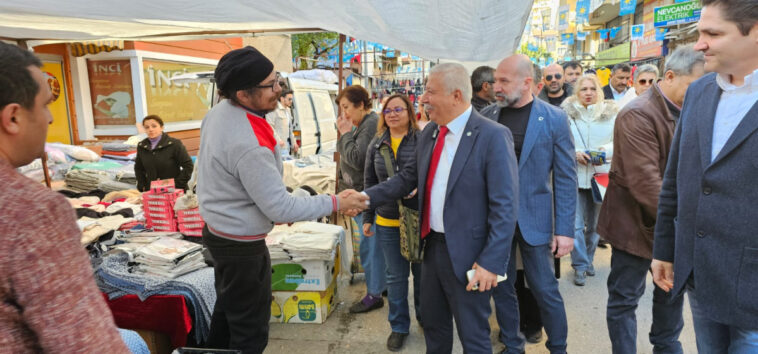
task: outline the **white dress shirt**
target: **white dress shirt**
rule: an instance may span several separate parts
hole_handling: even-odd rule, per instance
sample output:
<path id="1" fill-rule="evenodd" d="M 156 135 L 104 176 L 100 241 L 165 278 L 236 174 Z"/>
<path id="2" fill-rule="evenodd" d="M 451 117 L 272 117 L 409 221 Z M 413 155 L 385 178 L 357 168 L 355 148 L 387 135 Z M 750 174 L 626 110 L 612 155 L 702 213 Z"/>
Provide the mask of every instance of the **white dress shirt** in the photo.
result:
<path id="1" fill-rule="evenodd" d="M 721 75 L 717 75 L 716 80 L 717 83 L 723 91 L 718 106 L 715 116 L 713 131 L 711 158 L 711 162 L 716 158 L 732 134 L 751 108 L 755 105 L 758 100 L 758 69 L 751 74 L 745 76 L 743 85 L 738 87 L 730 83 L 729 80 Z"/>
<path id="2" fill-rule="evenodd" d="M 430 228 L 434 231 L 444 234 L 444 210 L 447 185 L 452 165 L 460 140 L 465 133 L 464 130 L 472 112 L 472 107 L 470 107 L 462 114 L 454 119 L 446 125 L 449 130 L 445 137 L 444 146 L 438 163 L 433 182 L 430 197 Z"/>
<path id="3" fill-rule="evenodd" d="M 613 99 L 618 102 L 620 100 L 629 92 L 629 89 L 628 88 L 621 92 L 616 91 L 616 89 L 612 86 L 610 86 L 613 95 Z"/>

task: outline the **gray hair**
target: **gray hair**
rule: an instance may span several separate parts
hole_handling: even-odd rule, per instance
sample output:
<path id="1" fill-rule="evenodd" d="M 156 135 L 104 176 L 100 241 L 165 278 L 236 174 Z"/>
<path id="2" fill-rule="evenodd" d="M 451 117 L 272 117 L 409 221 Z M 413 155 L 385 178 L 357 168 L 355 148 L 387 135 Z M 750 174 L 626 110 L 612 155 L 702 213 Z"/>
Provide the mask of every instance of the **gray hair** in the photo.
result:
<path id="1" fill-rule="evenodd" d="M 645 64 L 636 68 L 635 72 L 634 73 L 634 80 L 636 81 L 642 73 L 653 73 L 657 79 L 660 76 L 659 71 L 657 67 L 651 64 Z"/>
<path id="2" fill-rule="evenodd" d="M 467 71 L 463 65 L 456 63 L 443 63 L 435 66 L 430 70 L 430 75 L 440 75 L 443 84 L 447 94 L 451 94 L 456 90 L 460 90 L 462 94 L 462 98 L 464 102 L 469 102 L 472 97 L 472 88 L 469 75 Z"/>
<path id="3" fill-rule="evenodd" d="M 676 75 L 689 75 L 693 73 L 693 68 L 697 65 L 704 65 L 704 53 L 699 51 L 694 50 L 692 43 L 691 45 L 680 46 L 675 49 L 665 60 L 664 72 L 671 71 Z"/>
<path id="4" fill-rule="evenodd" d="M 476 92 L 481 91 L 485 82 L 494 82 L 494 73 L 495 69 L 491 67 L 487 66 L 480 66 L 474 70 L 471 76 L 471 81 L 472 89 Z"/>

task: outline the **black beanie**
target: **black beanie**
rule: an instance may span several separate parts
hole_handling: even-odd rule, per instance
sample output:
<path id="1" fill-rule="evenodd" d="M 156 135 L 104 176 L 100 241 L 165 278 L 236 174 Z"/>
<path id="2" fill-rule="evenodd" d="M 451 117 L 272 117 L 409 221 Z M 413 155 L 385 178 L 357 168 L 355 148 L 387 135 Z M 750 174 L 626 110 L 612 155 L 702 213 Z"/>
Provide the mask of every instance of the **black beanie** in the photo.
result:
<path id="1" fill-rule="evenodd" d="M 225 96 L 230 97 L 236 93 L 236 91 L 250 88 L 258 85 L 273 71 L 274 67 L 273 63 L 255 48 L 251 46 L 248 46 L 243 48 L 230 51 L 221 58 L 215 70 L 214 75 L 217 87 Z"/>

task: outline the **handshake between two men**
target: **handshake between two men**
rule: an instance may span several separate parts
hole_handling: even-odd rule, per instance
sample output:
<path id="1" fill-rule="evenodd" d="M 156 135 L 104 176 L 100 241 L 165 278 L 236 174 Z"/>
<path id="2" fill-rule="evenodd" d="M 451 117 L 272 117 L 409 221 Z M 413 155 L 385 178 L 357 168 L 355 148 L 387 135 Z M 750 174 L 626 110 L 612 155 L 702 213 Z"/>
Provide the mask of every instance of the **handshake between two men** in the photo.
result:
<path id="1" fill-rule="evenodd" d="M 369 204 L 369 198 L 366 194 L 349 189 L 341 192 L 337 195 L 339 210 L 342 214 L 352 217 L 354 217 L 364 210 L 368 208 Z"/>

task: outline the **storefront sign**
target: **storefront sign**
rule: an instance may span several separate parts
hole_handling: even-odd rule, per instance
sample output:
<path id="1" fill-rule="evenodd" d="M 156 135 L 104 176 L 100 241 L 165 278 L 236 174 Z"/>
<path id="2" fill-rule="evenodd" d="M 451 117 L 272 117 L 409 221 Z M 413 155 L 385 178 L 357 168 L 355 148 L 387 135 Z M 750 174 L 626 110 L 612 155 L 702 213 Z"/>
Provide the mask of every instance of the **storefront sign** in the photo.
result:
<path id="1" fill-rule="evenodd" d="M 656 32 L 654 26 L 654 14 L 655 8 L 664 2 L 661 0 L 644 0 L 643 13 L 644 35 L 642 39 L 638 40 L 632 40 L 631 53 L 631 60 L 639 60 L 647 58 L 661 56 L 662 50 L 662 42 L 656 40 Z"/>
<path id="2" fill-rule="evenodd" d="M 143 60 L 144 82 L 148 115 L 159 115 L 165 122 L 176 122 L 192 120 L 201 120 L 210 109 L 213 96 L 213 85 L 209 83 L 190 83 L 180 84 L 172 82 L 170 78 L 174 75 L 195 72 L 213 71 L 215 67 L 211 65 L 184 63 L 150 60 Z"/>
<path id="3" fill-rule="evenodd" d="M 655 8 L 655 16 L 654 23 L 655 27 L 663 27 L 699 21 L 701 8 L 700 2 L 699 0 L 674 4 Z"/>
<path id="4" fill-rule="evenodd" d="M 602 51 L 598 52 L 596 56 L 596 67 L 605 66 L 628 61 L 630 60 L 630 42 L 625 42 L 615 47 Z"/>
<path id="5" fill-rule="evenodd" d="M 136 122 L 133 95 L 133 91 L 130 60 L 87 60 L 92 107 L 95 125 L 131 125 Z"/>

